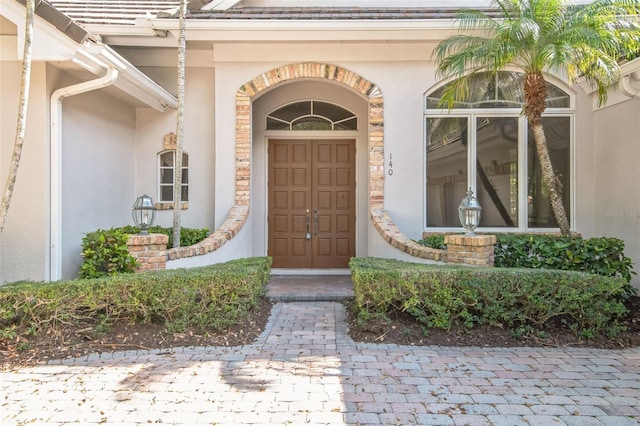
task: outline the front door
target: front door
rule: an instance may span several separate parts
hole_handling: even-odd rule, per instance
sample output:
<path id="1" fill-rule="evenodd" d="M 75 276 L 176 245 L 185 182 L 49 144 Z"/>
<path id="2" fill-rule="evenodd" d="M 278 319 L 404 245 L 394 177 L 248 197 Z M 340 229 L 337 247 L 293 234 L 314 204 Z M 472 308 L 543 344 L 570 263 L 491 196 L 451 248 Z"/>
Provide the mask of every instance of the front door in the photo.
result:
<path id="1" fill-rule="evenodd" d="M 268 255 L 272 257 L 274 268 L 346 268 L 351 257 L 355 256 L 355 140 L 270 140 L 268 148 L 269 161 L 268 174 Z"/>

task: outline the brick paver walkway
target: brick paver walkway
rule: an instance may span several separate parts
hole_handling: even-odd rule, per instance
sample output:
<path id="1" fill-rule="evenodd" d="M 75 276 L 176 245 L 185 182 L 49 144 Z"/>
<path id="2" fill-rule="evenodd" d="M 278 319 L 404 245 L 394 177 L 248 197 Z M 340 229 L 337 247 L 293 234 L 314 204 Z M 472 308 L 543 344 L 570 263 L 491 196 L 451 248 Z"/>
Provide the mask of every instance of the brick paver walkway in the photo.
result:
<path id="1" fill-rule="evenodd" d="M 153 424 L 194 425 L 198 424 L 259 425 L 352 425 L 378 424 L 393 425 L 640 425 L 640 349 L 618 351 L 582 349 L 413 347 L 378 344 L 355 344 L 346 334 L 345 307 L 337 301 L 278 303 L 265 332 L 254 344 L 241 347 L 180 348 L 158 351 L 130 351 L 97 355 L 0 373 L 0 425 L 42 424 L 53 425 L 71 424 L 132 425 Z"/>

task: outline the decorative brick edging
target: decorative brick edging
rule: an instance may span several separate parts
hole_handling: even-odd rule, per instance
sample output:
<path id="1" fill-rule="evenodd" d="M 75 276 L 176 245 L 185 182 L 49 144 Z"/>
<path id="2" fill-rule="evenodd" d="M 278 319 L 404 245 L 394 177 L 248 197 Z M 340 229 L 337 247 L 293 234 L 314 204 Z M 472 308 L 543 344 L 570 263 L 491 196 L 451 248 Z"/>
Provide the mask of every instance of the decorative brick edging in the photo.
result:
<path id="1" fill-rule="evenodd" d="M 494 246 L 496 242 L 496 235 L 476 235 L 472 236 L 462 235 L 446 235 L 444 241 L 447 247 L 448 258 L 448 262 L 462 264 L 472 266 L 494 266 Z"/>
<path id="2" fill-rule="evenodd" d="M 237 234 L 248 218 L 251 195 L 250 190 L 251 151 L 252 137 L 252 100 L 262 92 L 284 82 L 297 79 L 319 79 L 337 82 L 353 90 L 368 99 L 368 115 L 367 119 L 369 162 L 369 205 L 371 209 L 371 218 L 375 227 L 385 240 L 395 247 L 410 255 L 422 258 L 445 261 L 447 252 L 424 247 L 412 241 L 400 232 L 384 208 L 384 103 L 381 90 L 376 85 L 357 74 L 337 65 L 321 63 L 298 63 L 287 65 L 267 71 L 241 86 L 236 94 L 236 151 L 235 204 L 224 224 L 205 240 L 194 246 L 168 250 L 168 258 L 172 260 L 180 258 L 205 254 L 215 250 Z"/>
<path id="3" fill-rule="evenodd" d="M 423 246 L 405 236 L 397 227 L 385 209 L 371 209 L 371 219 L 375 227 L 386 241 L 394 247 L 410 255 L 415 257 L 434 260 L 436 261 L 447 262 L 448 255 L 446 251 Z"/>
<path id="4" fill-rule="evenodd" d="M 174 248 L 167 250 L 166 256 L 167 260 L 173 260 L 188 257 L 203 255 L 216 250 L 233 238 L 247 221 L 249 213 L 249 205 L 234 205 L 231 209 L 224 223 L 205 239 L 199 243 L 186 247 Z"/>
<path id="5" fill-rule="evenodd" d="M 128 236 L 127 247 L 130 254 L 137 260 L 138 264 L 135 272 L 141 272 L 159 270 L 164 270 L 166 267 L 166 246 L 168 242 L 168 236 L 164 234 L 151 234 L 145 235 L 136 234 Z"/>
<path id="6" fill-rule="evenodd" d="M 383 99 L 381 90 L 374 84 L 355 73 L 337 65 L 321 63 L 299 63 L 282 66 L 264 73 L 241 86 L 236 95 L 236 204 L 250 203 L 250 187 L 249 182 L 252 109 L 252 99 L 262 92 L 280 83 L 296 79 L 317 79 L 333 81 L 346 86 L 367 98 L 369 104 L 367 121 L 369 158 L 369 200 L 371 208 L 384 208 L 384 140 Z"/>

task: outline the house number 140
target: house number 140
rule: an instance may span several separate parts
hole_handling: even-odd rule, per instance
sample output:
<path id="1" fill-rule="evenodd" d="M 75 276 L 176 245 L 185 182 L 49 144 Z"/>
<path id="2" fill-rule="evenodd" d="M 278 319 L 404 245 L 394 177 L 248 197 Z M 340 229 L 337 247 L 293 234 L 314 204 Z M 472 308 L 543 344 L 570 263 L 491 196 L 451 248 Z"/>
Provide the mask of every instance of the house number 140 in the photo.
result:
<path id="1" fill-rule="evenodd" d="M 393 175 L 393 166 L 392 159 L 392 155 L 390 152 L 389 157 L 388 168 L 388 173 L 389 175 Z"/>

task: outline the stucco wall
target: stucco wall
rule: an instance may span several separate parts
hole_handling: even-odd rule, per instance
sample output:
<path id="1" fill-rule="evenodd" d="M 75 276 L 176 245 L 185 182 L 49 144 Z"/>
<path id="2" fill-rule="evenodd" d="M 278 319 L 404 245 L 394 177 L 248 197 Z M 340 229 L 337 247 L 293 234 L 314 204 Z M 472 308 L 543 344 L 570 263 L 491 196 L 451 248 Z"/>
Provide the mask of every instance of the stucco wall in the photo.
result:
<path id="1" fill-rule="evenodd" d="M 48 100 L 46 88 L 46 65 L 35 61 L 32 65 L 31 82 L 24 147 L 13 196 L 4 229 L 0 236 L 0 284 L 21 279 L 41 280 L 45 278 L 46 270 L 46 252 L 48 244 L 47 222 L 48 212 L 47 195 L 48 187 L 48 128 L 47 124 Z M 0 153 L 0 183 L 4 190 L 15 137 L 20 88 L 21 62 L 0 62 Z"/>
<path id="2" fill-rule="evenodd" d="M 182 211 L 181 218 L 183 226 L 188 227 L 214 229 L 215 177 L 214 93 L 214 68 L 187 68 L 186 73 L 184 139 L 184 151 L 189 154 L 189 208 Z M 136 130 L 136 156 L 137 160 L 136 183 L 137 194 L 148 193 L 156 202 L 159 198 L 158 187 L 158 165 L 157 154 L 164 150 L 163 136 L 171 132 L 176 132 L 177 124 L 176 112 L 171 110 L 161 114 L 151 108 L 138 108 Z M 168 91 L 174 91 L 177 77 L 175 68 L 165 67 L 148 67 L 143 70 Z M 157 211 L 156 224 L 163 226 L 172 226 L 173 210 Z M 233 179 L 227 179 L 229 185 L 233 185 Z M 224 220 L 226 214 L 220 218 Z"/>
<path id="3" fill-rule="evenodd" d="M 594 212 L 595 226 L 594 235 L 616 237 L 625 240 L 625 252 L 634 262 L 636 272 L 640 271 L 640 189 L 638 175 L 638 164 L 640 164 L 640 145 L 638 137 L 640 133 L 640 100 L 636 99 L 617 104 L 597 111 L 594 118 L 594 132 L 596 140 L 592 165 L 595 183 Z M 634 277 L 634 285 L 640 288 L 640 279 Z"/>
<path id="4" fill-rule="evenodd" d="M 134 184 L 135 156 L 135 109 L 101 91 L 94 91 L 68 98 L 63 101 L 62 170 L 62 275 L 63 279 L 76 277 L 82 260 L 81 254 L 81 241 L 84 235 L 97 229 L 106 229 L 132 224 L 131 211 L 136 195 Z M 72 82 L 65 78 L 63 85 Z"/>

